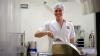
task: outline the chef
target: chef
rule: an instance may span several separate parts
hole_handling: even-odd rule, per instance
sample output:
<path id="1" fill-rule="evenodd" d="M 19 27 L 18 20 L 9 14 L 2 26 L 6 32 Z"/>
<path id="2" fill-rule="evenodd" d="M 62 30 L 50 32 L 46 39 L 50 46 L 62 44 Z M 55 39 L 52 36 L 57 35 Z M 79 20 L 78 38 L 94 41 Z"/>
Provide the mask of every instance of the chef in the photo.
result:
<path id="1" fill-rule="evenodd" d="M 73 44 L 75 43 L 75 34 L 74 27 L 72 23 L 73 22 L 70 22 L 64 19 L 66 18 L 63 18 L 64 8 L 62 4 L 58 4 L 54 7 L 54 11 L 55 19 L 53 21 L 47 22 L 42 26 L 41 26 L 35 34 L 35 38 L 36 37 L 40 38 L 46 36 L 46 34 L 49 38 L 49 43 L 50 41 L 49 46 L 50 53 L 52 53 L 52 48 L 54 40 L 53 39 L 57 40 L 55 41 L 60 41 L 65 44 L 69 42 Z"/>
<path id="2" fill-rule="evenodd" d="M 72 23 L 73 22 L 70 22 L 66 20 L 63 18 L 64 8 L 62 4 L 57 4 L 54 8 L 54 10 L 55 20 L 54 20 L 50 22 L 45 23 L 45 25 L 39 28 L 37 32 L 35 33 L 35 37 L 41 38 L 42 37 L 46 35 L 50 37 L 51 38 L 55 38 L 57 36 L 62 42 L 63 40 L 63 43 L 69 42 L 73 44 L 74 44 L 75 40 L 75 34 L 74 27 Z"/>

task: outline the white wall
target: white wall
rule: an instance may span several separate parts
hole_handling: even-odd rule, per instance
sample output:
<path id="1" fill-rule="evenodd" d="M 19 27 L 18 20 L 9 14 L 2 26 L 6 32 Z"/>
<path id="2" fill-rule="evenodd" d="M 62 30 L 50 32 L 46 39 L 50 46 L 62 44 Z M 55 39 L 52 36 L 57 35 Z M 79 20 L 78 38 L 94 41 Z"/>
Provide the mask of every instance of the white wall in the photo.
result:
<path id="1" fill-rule="evenodd" d="M 24 36 L 26 36 L 25 40 L 26 42 L 29 41 L 33 41 L 33 40 L 37 41 L 38 49 L 38 51 L 48 51 L 48 48 L 44 48 L 48 45 L 48 41 L 46 37 L 41 39 L 39 39 L 34 37 L 34 33 L 35 33 L 37 29 L 45 23 L 45 21 L 48 21 L 54 19 L 53 14 L 50 14 L 52 13 L 48 11 L 44 6 L 41 0 L 26 0 L 28 1 L 23 0 L 19 3 L 28 3 L 29 4 L 29 8 L 27 9 L 21 9 L 21 28 L 23 33 L 25 30 L 26 35 Z"/>
<path id="2" fill-rule="evenodd" d="M 53 19 L 55 17 L 51 17 L 54 15 L 50 13 L 52 12 L 49 12 L 43 5 L 41 0 L 36 1 L 36 0 L 35 1 L 33 0 L 28 1 L 30 0 L 26 1 L 23 1 L 23 0 L 20 2 L 24 3 L 24 2 L 29 4 L 29 8 L 27 9 L 21 9 L 21 24 L 22 22 L 21 27 L 22 31 L 25 31 L 26 33 L 26 41 L 30 40 L 34 40 L 32 38 L 37 29 L 38 28 L 43 25 L 44 22 L 45 24 L 45 21 L 48 21 Z"/>
<path id="3" fill-rule="evenodd" d="M 35 38 L 34 35 L 34 34 L 38 28 L 42 25 L 44 25 L 42 24 L 46 22 L 44 21 L 49 21 L 54 19 L 55 18 L 53 14 L 54 13 L 52 13 L 45 8 L 42 2 L 44 1 L 41 0 L 19 0 L 21 4 L 22 3 L 26 3 L 30 6 L 29 7 L 28 9 L 22 9 L 21 7 L 20 11 L 21 10 L 20 14 L 21 13 L 20 17 L 21 16 L 20 20 L 21 18 L 21 31 L 24 32 L 25 30 L 26 35 L 26 39 L 25 37 L 26 42 L 29 41 L 38 40 L 36 41 L 40 40 L 38 41 L 42 42 L 42 44 L 38 42 L 39 45 L 37 46 L 39 46 L 43 45 L 43 41 L 45 45 L 46 42 L 44 40 Z M 95 20 L 95 16 L 92 12 L 92 14 L 84 15 L 82 15 L 81 10 L 78 4 L 77 3 L 69 2 L 68 3 L 64 2 L 63 4 L 65 5 L 65 12 L 64 17 L 67 19 L 72 21 L 74 25 L 81 25 L 81 28 L 85 30 L 85 32 L 86 38 L 85 36 L 86 41 L 85 39 L 86 43 L 85 43 L 87 47 L 88 45 L 88 36 L 92 29 L 93 31 L 95 26 L 94 24 L 95 22 L 94 18 Z"/>

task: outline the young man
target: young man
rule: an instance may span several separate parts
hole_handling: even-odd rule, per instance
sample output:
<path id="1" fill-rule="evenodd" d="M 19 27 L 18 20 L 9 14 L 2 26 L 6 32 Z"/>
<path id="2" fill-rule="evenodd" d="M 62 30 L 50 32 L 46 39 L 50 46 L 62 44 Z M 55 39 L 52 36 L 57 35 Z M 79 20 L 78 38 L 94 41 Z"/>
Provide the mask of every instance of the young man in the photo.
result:
<path id="1" fill-rule="evenodd" d="M 42 37 L 46 35 L 47 35 L 51 38 L 55 38 L 57 35 L 59 39 L 64 43 L 69 42 L 73 44 L 74 44 L 75 37 L 75 33 L 73 24 L 71 22 L 64 20 L 63 15 L 64 8 L 63 7 L 61 4 L 59 4 L 55 6 L 54 10 L 55 20 L 50 22 L 49 22 L 39 29 L 40 30 L 35 33 L 35 37 L 41 38 Z"/>

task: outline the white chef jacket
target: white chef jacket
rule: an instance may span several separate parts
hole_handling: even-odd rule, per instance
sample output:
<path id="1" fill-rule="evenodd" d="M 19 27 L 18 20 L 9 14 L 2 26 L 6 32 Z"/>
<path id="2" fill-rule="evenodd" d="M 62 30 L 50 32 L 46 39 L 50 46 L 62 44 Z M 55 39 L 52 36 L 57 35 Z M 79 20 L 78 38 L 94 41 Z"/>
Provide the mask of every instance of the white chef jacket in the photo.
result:
<path id="1" fill-rule="evenodd" d="M 42 26 L 37 30 L 42 31 L 51 31 L 53 33 L 54 37 L 54 38 L 59 38 L 63 43 L 70 42 L 70 38 L 75 37 L 75 33 L 73 24 L 71 23 L 73 22 L 65 21 L 64 19 L 64 22 L 61 29 L 61 26 L 56 22 L 58 21 L 54 20 L 50 22 L 46 22 L 45 25 Z M 49 48 L 48 46 L 50 53 L 52 51 L 52 47 L 53 41 L 50 37 L 49 40 L 50 38 L 49 42 L 50 40 L 49 46 Z M 56 37 L 56 36 L 57 36 L 58 37 Z"/>
<path id="2" fill-rule="evenodd" d="M 53 21 L 45 23 L 45 25 L 39 28 L 39 31 L 51 31 L 53 34 L 55 39 L 57 35 L 57 39 L 58 38 L 64 42 L 62 43 L 70 42 L 70 38 L 75 37 L 75 33 L 73 24 L 71 23 L 73 22 L 65 21 L 64 19 L 64 22 L 61 29 L 61 26 L 56 22 L 58 21 L 54 20 Z"/>

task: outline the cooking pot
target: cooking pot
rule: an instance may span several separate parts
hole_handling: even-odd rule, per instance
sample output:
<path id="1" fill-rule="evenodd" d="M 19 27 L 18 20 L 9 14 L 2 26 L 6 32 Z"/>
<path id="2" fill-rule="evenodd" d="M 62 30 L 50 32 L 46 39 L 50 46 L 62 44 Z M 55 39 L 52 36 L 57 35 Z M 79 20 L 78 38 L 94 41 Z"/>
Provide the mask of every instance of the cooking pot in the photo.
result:
<path id="1" fill-rule="evenodd" d="M 80 51 L 72 44 L 68 42 L 66 44 L 60 41 L 55 41 L 52 46 L 52 50 L 53 56 L 80 56 Z"/>

